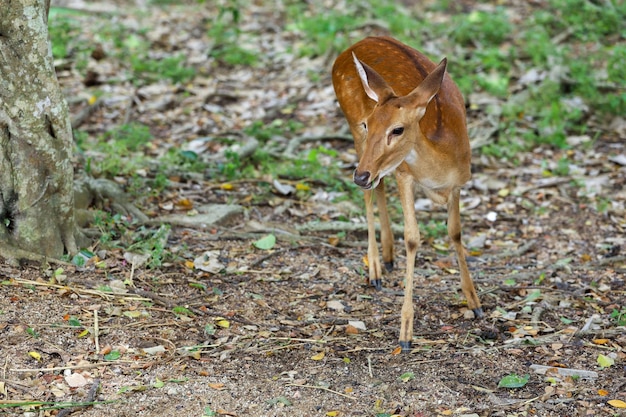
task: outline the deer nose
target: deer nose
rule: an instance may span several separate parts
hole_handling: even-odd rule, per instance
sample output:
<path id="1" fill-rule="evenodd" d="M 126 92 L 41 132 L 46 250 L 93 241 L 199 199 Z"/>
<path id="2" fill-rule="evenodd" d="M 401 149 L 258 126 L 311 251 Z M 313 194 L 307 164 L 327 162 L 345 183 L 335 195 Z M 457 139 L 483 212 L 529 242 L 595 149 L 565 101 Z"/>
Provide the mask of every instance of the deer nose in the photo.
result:
<path id="1" fill-rule="evenodd" d="M 354 183 L 361 187 L 366 187 L 369 183 L 370 176 L 370 172 L 368 171 L 363 172 L 359 172 L 355 169 L 353 177 Z"/>

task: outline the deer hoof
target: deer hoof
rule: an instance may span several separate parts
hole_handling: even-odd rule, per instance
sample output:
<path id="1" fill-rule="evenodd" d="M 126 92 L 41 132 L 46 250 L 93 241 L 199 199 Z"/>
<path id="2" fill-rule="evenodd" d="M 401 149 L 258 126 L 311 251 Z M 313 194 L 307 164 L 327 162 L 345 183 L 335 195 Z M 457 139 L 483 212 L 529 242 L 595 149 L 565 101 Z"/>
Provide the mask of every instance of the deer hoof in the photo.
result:
<path id="1" fill-rule="evenodd" d="M 382 280 L 380 279 L 373 279 L 375 280 L 371 280 L 370 283 L 376 290 L 380 291 L 382 288 Z"/>
<path id="2" fill-rule="evenodd" d="M 384 265 L 387 272 L 392 272 L 394 267 L 394 261 L 390 261 L 388 262 L 384 262 Z"/>
<path id="3" fill-rule="evenodd" d="M 399 344 L 401 348 L 402 353 L 405 354 L 410 353 L 411 351 L 411 341 L 400 341 Z"/>
<path id="4" fill-rule="evenodd" d="M 472 310 L 474 313 L 475 317 L 479 319 L 484 317 L 484 313 L 481 306 Z"/>

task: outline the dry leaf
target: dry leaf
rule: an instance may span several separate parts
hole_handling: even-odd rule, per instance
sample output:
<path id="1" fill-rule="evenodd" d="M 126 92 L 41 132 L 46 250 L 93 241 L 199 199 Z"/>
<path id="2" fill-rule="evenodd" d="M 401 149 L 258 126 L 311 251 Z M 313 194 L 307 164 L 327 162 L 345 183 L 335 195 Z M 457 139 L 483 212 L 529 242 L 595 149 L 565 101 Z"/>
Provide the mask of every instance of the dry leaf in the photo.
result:
<path id="1" fill-rule="evenodd" d="M 325 353 L 326 352 L 322 351 L 317 354 L 311 357 L 310 359 L 317 361 L 321 360 L 325 357 Z"/>
<path id="2" fill-rule="evenodd" d="M 223 328 L 228 328 L 230 327 L 230 323 L 227 319 L 220 317 L 216 318 L 215 319 L 215 324 Z"/>
<path id="3" fill-rule="evenodd" d="M 606 396 L 610 393 L 608 391 L 603 389 L 600 389 L 596 392 L 598 392 L 598 395 L 602 396 Z"/>
<path id="4" fill-rule="evenodd" d="M 73 373 L 70 375 L 65 377 L 65 380 L 68 385 L 73 388 L 83 387 L 83 386 L 87 385 L 87 381 L 84 377 L 84 376 L 78 373 Z"/>
<path id="5" fill-rule="evenodd" d="M 208 383 L 209 387 L 216 390 L 221 390 L 225 389 L 225 384 L 221 383 Z"/>
<path id="6" fill-rule="evenodd" d="M 354 335 L 359 334 L 359 330 L 355 327 L 351 325 L 347 325 L 345 330 L 347 334 Z"/>
<path id="7" fill-rule="evenodd" d="M 612 406 L 616 408 L 626 408 L 626 402 L 619 400 L 613 399 L 615 400 L 609 400 L 607 403 Z"/>
<path id="8" fill-rule="evenodd" d="M 193 203 L 190 199 L 186 198 L 179 200 L 176 202 L 176 206 L 180 209 L 185 210 L 189 210 L 193 208 Z"/>

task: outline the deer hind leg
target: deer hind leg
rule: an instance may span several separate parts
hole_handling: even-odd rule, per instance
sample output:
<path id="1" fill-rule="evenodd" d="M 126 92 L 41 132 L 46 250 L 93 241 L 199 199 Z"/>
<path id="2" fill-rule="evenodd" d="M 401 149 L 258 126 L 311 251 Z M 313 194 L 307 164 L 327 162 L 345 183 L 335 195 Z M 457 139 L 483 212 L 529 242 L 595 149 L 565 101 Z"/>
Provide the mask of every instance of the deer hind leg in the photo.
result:
<path id="1" fill-rule="evenodd" d="M 461 278 L 461 288 L 467 301 L 468 306 L 474 313 L 477 318 L 483 317 L 484 315 L 474 284 L 470 276 L 465 256 L 465 251 L 461 239 L 461 233 L 460 210 L 459 203 L 460 193 L 460 189 L 456 189 L 451 192 L 448 204 L 448 233 L 456 252 Z"/>
<path id="2" fill-rule="evenodd" d="M 389 272 L 393 271 L 394 263 L 394 250 L 393 243 L 394 245 L 393 235 L 391 229 L 391 225 L 388 213 L 386 202 L 384 179 L 381 180 L 375 191 L 376 199 L 379 215 L 379 219 L 381 228 L 380 232 L 382 249 L 382 257 L 385 269 Z"/>

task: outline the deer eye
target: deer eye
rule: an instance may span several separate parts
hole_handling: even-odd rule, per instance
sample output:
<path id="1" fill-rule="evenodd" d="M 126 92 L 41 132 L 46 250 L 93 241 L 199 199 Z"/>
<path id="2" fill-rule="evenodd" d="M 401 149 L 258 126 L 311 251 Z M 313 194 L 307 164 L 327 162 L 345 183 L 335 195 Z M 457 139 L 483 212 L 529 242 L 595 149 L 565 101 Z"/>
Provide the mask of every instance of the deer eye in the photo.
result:
<path id="1" fill-rule="evenodd" d="M 397 127 L 392 130 L 392 135 L 397 136 L 402 135 L 404 131 L 404 128 L 402 127 Z"/>

